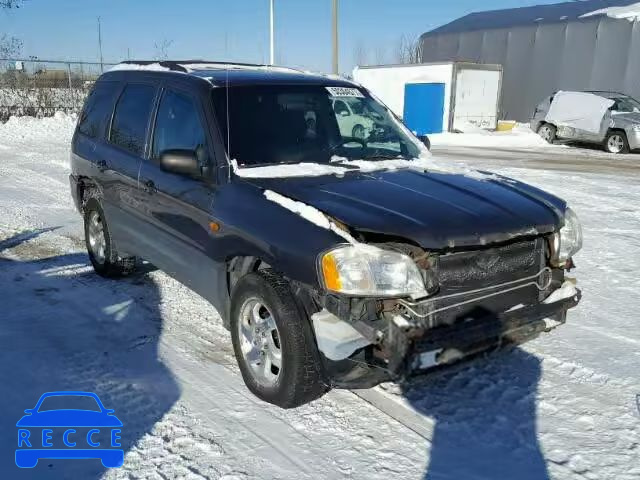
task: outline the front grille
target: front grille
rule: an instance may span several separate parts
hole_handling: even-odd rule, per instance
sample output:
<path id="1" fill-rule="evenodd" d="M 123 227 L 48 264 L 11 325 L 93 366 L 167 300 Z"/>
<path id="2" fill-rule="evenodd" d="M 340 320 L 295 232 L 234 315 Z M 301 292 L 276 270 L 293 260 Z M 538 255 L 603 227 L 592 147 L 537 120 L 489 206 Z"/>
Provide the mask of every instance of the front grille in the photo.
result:
<path id="1" fill-rule="evenodd" d="M 464 292 L 512 281 L 537 274 L 545 266 L 545 239 L 539 238 L 496 247 L 456 252 L 439 256 L 437 263 L 438 276 L 440 289 L 435 302 L 429 305 L 431 310 L 449 306 L 477 297 L 479 293 L 464 295 Z M 528 304 L 537 302 L 539 298 L 539 290 L 532 285 L 527 287 L 456 307 L 431 315 L 424 319 L 428 327 L 454 323 L 471 318 L 476 318 L 502 312 L 518 304 Z M 463 293 L 455 298 L 436 300 L 440 297 L 456 293 Z"/>

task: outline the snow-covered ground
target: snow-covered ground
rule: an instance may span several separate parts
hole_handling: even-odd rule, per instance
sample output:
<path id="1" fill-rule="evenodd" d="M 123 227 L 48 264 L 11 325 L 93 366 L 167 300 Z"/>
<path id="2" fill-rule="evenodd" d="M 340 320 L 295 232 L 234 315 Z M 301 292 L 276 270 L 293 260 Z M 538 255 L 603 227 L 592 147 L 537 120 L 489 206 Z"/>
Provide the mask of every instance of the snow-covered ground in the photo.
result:
<path id="1" fill-rule="evenodd" d="M 508 148 L 532 148 L 553 149 L 559 147 L 556 145 L 550 145 L 539 136 L 531 130 L 527 124 L 517 124 L 513 130 L 505 131 L 492 131 L 476 128 L 471 128 L 463 133 L 457 133 L 445 132 L 438 134 L 430 134 L 429 138 L 433 146 L 442 147 L 462 146 L 467 147 Z"/>
<path id="2" fill-rule="evenodd" d="M 155 479 L 242 478 L 467 479 L 640 479 L 640 358 L 639 299 L 640 281 L 640 167 L 616 175 L 529 169 L 522 160 L 513 169 L 504 158 L 497 164 L 488 158 L 465 156 L 465 162 L 524 180 L 565 197 L 583 219 L 586 245 L 575 261 L 584 299 L 563 327 L 515 350 L 495 353 L 416 380 L 405 386 L 388 384 L 364 395 L 369 402 L 349 391 L 333 391 L 312 404 L 287 412 L 260 402 L 245 389 L 234 361 L 229 337 L 215 311 L 205 301 L 159 271 L 145 271 L 121 281 L 104 280 L 93 274 L 84 250 L 81 220 L 73 208 L 68 187 L 68 146 L 75 118 L 62 115 L 49 119 L 13 119 L 0 127 L 0 429 L 0 478 L 144 478 Z M 45 460 L 31 471 L 15 467 L 16 422 L 43 392 L 54 390 L 93 390 L 123 422 L 124 467 L 107 471 L 96 461 Z M 531 144 L 526 148 L 549 152 L 566 149 Z"/>

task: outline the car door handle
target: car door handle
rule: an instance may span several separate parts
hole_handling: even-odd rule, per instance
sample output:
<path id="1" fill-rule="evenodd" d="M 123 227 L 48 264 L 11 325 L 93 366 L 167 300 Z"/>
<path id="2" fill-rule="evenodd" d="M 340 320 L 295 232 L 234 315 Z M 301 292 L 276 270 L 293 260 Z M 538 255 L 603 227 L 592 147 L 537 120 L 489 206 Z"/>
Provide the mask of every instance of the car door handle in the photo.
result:
<path id="1" fill-rule="evenodd" d="M 98 169 L 101 172 L 105 172 L 103 171 L 107 170 L 108 166 L 107 162 L 104 160 L 99 160 L 96 165 Z"/>
<path id="2" fill-rule="evenodd" d="M 157 192 L 157 189 L 154 182 L 151 180 L 147 180 L 143 182 L 143 190 L 148 193 L 152 194 Z"/>

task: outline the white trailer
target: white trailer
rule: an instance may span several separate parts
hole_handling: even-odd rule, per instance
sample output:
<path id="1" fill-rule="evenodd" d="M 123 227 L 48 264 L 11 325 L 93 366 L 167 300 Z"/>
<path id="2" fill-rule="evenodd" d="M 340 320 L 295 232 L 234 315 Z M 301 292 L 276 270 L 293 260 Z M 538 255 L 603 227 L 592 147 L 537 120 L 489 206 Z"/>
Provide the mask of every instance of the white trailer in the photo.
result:
<path id="1" fill-rule="evenodd" d="M 478 64 L 458 62 L 443 62 L 423 64 L 370 66 L 356 67 L 353 72 L 353 78 L 377 96 L 413 130 L 420 135 L 445 131 L 462 131 L 474 128 L 495 129 L 499 118 L 499 107 L 502 78 L 502 69 L 501 65 Z"/>

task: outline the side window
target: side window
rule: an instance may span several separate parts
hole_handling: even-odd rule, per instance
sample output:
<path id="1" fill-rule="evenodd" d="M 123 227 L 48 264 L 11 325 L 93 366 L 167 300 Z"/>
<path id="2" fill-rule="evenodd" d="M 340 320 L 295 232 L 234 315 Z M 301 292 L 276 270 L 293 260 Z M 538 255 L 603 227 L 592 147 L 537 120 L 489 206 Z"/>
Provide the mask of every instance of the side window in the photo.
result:
<path id="1" fill-rule="evenodd" d="M 111 129 L 110 142 L 119 146 L 139 156 L 144 155 L 145 140 L 149 118 L 155 93 L 155 87 L 150 85 L 136 84 L 129 84 L 125 88 L 116 106 L 114 117 Z"/>
<path id="2" fill-rule="evenodd" d="M 334 104 L 334 111 L 336 115 L 349 116 L 350 114 L 349 110 L 345 103 L 341 100 L 337 100 Z"/>
<path id="3" fill-rule="evenodd" d="M 153 158 L 158 158 L 163 151 L 170 150 L 189 150 L 195 152 L 201 165 L 205 165 L 208 161 L 208 155 L 206 147 L 205 131 L 202 126 L 196 105 L 190 97 L 170 90 L 166 90 L 159 105 L 154 132 L 153 145 Z"/>
<path id="4" fill-rule="evenodd" d="M 118 83 L 103 81 L 96 84 L 87 99 L 79 120 L 78 127 L 79 132 L 93 138 L 103 138 L 105 132 L 105 128 L 110 119 L 113 109 L 113 99 Z"/>

